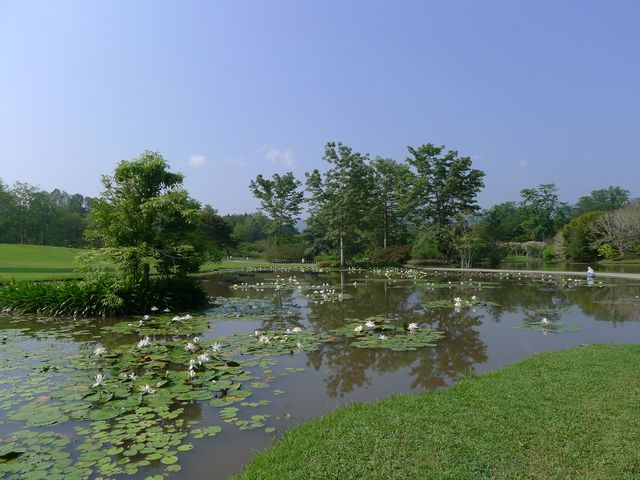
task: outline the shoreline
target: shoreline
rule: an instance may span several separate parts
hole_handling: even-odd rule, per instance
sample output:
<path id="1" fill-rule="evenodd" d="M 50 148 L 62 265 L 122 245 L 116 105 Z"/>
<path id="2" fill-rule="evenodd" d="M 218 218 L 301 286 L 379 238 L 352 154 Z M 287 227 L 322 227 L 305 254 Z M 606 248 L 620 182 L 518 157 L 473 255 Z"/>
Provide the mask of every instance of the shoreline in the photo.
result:
<path id="1" fill-rule="evenodd" d="M 426 267 L 414 266 L 410 268 L 427 271 L 465 272 L 480 273 L 503 273 L 529 275 L 549 275 L 586 277 L 586 272 L 566 271 L 531 270 L 503 269 L 477 268 L 465 268 L 443 267 Z M 604 272 L 600 273 L 596 272 L 595 279 L 602 278 L 620 278 L 630 280 L 640 280 L 640 273 L 630 273 Z"/>

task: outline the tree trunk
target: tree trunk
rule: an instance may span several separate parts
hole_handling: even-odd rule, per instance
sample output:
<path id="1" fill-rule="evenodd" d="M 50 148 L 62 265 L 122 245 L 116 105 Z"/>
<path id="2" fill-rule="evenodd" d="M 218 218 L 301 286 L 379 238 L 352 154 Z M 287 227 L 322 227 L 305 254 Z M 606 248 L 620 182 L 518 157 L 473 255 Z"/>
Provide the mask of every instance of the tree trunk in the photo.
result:
<path id="1" fill-rule="evenodd" d="M 340 266 L 343 267 L 345 266 L 344 253 L 344 243 L 343 234 L 341 231 L 340 236 Z"/>
<path id="2" fill-rule="evenodd" d="M 388 216 L 387 207 L 385 204 L 384 211 L 383 240 L 383 248 L 386 249 L 387 247 L 388 224 Z"/>

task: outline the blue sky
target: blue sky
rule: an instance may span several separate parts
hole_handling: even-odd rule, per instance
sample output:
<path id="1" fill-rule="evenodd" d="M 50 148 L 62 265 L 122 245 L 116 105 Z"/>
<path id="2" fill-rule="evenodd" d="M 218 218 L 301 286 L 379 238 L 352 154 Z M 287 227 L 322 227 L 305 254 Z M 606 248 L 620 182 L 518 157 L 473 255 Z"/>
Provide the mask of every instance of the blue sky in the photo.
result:
<path id="1" fill-rule="evenodd" d="M 7 184 L 23 180 L 49 190 L 59 186 L 71 193 L 98 194 L 100 174 L 111 173 L 119 160 L 134 158 L 146 149 L 160 151 L 175 169 L 186 174 L 186 186 L 194 197 L 227 213 L 254 210 L 258 203 L 249 194 L 248 182 L 258 174 L 292 171 L 301 178 L 306 170 L 323 167 L 321 158 L 325 141 L 340 140 L 361 152 L 404 159 L 407 145 L 443 144 L 473 158 L 475 167 L 486 171 L 486 187 L 479 198 L 482 206 L 519 198 L 519 189 L 555 182 L 563 200 L 572 201 L 594 189 L 618 184 L 640 197 L 640 2 L 636 0 L 588 1 L 313 1 L 111 1 L 107 2 L 0 0 L 0 176 Z"/>

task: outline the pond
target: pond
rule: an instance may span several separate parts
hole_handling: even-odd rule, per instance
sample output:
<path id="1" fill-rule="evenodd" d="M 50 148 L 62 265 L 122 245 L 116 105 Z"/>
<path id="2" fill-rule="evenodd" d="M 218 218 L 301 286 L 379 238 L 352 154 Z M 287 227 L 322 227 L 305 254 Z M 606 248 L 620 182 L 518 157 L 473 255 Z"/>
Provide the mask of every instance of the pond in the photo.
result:
<path id="1" fill-rule="evenodd" d="M 213 306 L 202 314 L 149 311 L 149 316 L 123 319 L 56 319 L 2 315 L 0 323 L 0 478 L 56 479 L 107 478 L 226 478 L 243 467 L 255 452 L 270 445 L 285 430 L 353 402 L 375 401 L 396 394 L 444 388 L 468 373 L 498 369 L 534 353 L 598 342 L 640 342 L 640 282 L 615 280 L 589 282 L 584 278 L 567 278 L 540 273 L 535 275 L 435 272 L 387 269 L 330 273 L 294 271 L 223 273 L 201 279 Z"/>

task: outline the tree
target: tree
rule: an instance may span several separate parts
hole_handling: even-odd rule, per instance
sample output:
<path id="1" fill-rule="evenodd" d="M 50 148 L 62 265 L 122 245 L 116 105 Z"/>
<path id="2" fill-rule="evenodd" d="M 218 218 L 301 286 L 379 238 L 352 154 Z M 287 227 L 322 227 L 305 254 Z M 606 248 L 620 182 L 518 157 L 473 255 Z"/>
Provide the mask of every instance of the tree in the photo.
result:
<path id="1" fill-rule="evenodd" d="M 610 187 L 593 191 L 587 196 L 580 197 L 575 208 L 577 215 L 593 211 L 609 211 L 619 209 L 629 202 L 629 191 L 618 187 L 610 186 Z"/>
<path id="2" fill-rule="evenodd" d="M 607 212 L 598 219 L 594 226 L 594 247 L 599 247 L 606 244 L 612 245 L 619 254 L 632 253 L 635 246 L 640 244 L 640 200 L 637 200 L 621 208 L 611 212 Z"/>
<path id="3" fill-rule="evenodd" d="M 295 224 L 299 219 L 304 193 L 298 190 L 301 185 L 300 181 L 296 180 L 292 172 L 288 172 L 284 175 L 274 174 L 271 179 L 266 179 L 260 174 L 250 184 L 250 189 L 253 195 L 261 201 L 261 209 L 271 220 L 269 232 L 274 239 L 277 246 L 289 235 L 295 230 Z"/>
<path id="4" fill-rule="evenodd" d="M 559 201 L 555 184 L 541 184 L 536 188 L 520 190 L 522 199 L 520 205 L 523 215 L 523 219 L 522 228 L 528 240 L 532 240 L 541 241 L 553 237 L 556 231 L 570 219 L 570 207 L 565 203 Z"/>
<path id="5" fill-rule="evenodd" d="M 233 232 L 233 227 L 222 217 L 218 213 L 211 205 L 205 205 L 201 212 L 199 226 L 200 233 L 217 249 L 226 250 L 233 248 L 237 245 L 237 240 L 232 236 Z"/>
<path id="6" fill-rule="evenodd" d="M 565 248 L 564 257 L 569 260 L 580 262 L 587 262 L 597 259 L 597 248 L 594 244 L 596 240 L 595 226 L 604 212 L 590 211 L 573 219 L 561 229 Z"/>
<path id="7" fill-rule="evenodd" d="M 405 222 L 406 210 L 405 204 L 411 179 L 411 172 L 407 166 L 399 163 L 392 159 L 377 157 L 372 164 L 374 174 L 375 188 L 372 197 L 376 206 L 377 223 L 382 225 L 382 240 L 383 248 L 387 247 L 390 241 L 403 237 L 406 230 Z"/>
<path id="8" fill-rule="evenodd" d="M 323 174 L 316 170 L 306 174 L 307 180 L 306 184 L 309 194 L 310 215 L 309 222 L 312 231 L 321 232 L 324 238 L 333 242 L 337 242 L 340 254 L 340 265 L 345 267 L 345 249 L 357 243 L 357 239 L 367 227 L 370 221 L 371 194 L 374 184 L 373 170 L 368 162 L 368 156 L 355 152 L 349 147 L 339 142 L 328 142 L 325 147 L 323 158 L 332 167 Z"/>
<path id="9" fill-rule="evenodd" d="M 200 215 L 200 205 L 182 188 L 183 174 L 169 172 L 169 165 L 158 152 L 145 151 L 140 157 L 131 161 L 120 161 L 112 176 L 102 176 L 104 188 L 101 197 L 93 201 L 92 214 L 93 227 L 88 233 L 89 238 L 100 238 L 120 267 L 137 283 L 148 285 L 150 269 L 153 264 L 162 275 L 181 274 L 196 270 L 204 259 L 203 253 L 198 247 L 196 232 Z"/>
<path id="10" fill-rule="evenodd" d="M 484 186 L 484 172 L 472 168 L 472 161 L 470 157 L 459 157 L 457 151 L 450 150 L 443 154 L 445 146 L 437 147 L 430 143 L 416 148 L 408 147 L 410 155 L 406 161 L 414 168 L 414 174 L 411 190 L 408 199 L 408 205 L 413 212 L 415 222 L 420 225 L 427 226 L 435 232 L 440 241 L 439 250 L 446 253 L 452 249 L 447 232 L 456 214 L 468 214 L 479 210 L 476 199 L 477 195 Z"/>

